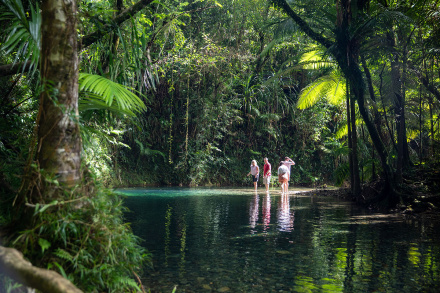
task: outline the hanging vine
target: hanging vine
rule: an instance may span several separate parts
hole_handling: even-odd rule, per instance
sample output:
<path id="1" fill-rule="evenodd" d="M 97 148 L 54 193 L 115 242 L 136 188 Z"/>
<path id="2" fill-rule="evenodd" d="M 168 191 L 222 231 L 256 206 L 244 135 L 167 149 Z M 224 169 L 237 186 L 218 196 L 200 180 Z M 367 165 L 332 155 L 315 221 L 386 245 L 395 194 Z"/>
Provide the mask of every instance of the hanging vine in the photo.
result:
<path id="1" fill-rule="evenodd" d="M 168 140 L 169 146 L 169 164 L 171 164 L 173 163 L 172 156 L 172 148 L 173 136 L 172 132 L 173 120 L 173 113 L 174 93 L 174 81 L 173 76 L 174 66 L 172 66 L 171 75 L 171 84 L 169 90 L 169 92 L 171 92 L 170 104 L 170 108 L 169 127 L 169 136 Z"/>
<path id="2" fill-rule="evenodd" d="M 190 93 L 189 82 L 189 77 L 188 75 L 187 84 L 187 92 L 186 111 L 186 115 L 185 119 L 186 129 L 185 148 L 185 160 L 187 163 L 188 149 L 188 141 L 189 123 L 189 97 Z"/>

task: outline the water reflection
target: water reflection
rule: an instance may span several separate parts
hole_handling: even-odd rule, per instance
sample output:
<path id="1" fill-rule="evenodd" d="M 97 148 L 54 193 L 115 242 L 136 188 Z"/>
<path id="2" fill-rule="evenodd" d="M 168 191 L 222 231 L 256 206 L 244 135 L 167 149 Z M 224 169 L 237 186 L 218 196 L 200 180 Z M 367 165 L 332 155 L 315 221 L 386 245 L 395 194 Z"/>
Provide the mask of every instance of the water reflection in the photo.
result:
<path id="1" fill-rule="evenodd" d="M 267 232 L 268 229 L 270 224 L 271 211 L 270 213 L 271 207 L 271 198 L 269 193 L 265 193 L 267 194 L 264 197 L 262 206 L 263 220 L 263 231 L 266 232 Z"/>
<path id="2" fill-rule="evenodd" d="M 253 230 L 256 226 L 257 220 L 258 222 L 259 204 L 259 196 L 256 191 L 250 204 L 249 211 L 249 223 L 252 230 L 251 229 L 251 233 L 255 233 L 257 231 Z"/>
<path id="3" fill-rule="evenodd" d="M 294 211 L 290 209 L 290 195 L 288 194 L 282 194 L 279 202 L 277 214 L 278 226 L 278 230 L 284 232 L 289 232 L 293 230 L 294 226 Z"/>
<path id="4" fill-rule="evenodd" d="M 437 286 L 440 282 L 440 230 L 438 224 L 420 221 L 407 221 L 395 215 L 374 214 L 337 199 L 305 196 L 292 197 L 249 192 L 205 196 L 146 196 L 147 191 L 143 190 L 143 195 L 127 198 L 126 205 L 133 211 L 126 216 L 136 234 L 145 240 L 144 244 L 153 254 L 153 269 L 147 269 L 143 277 L 144 285 L 152 292 L 171 292 L 177 283 L 177 292 L 407 292 L 437 292 Z"/>

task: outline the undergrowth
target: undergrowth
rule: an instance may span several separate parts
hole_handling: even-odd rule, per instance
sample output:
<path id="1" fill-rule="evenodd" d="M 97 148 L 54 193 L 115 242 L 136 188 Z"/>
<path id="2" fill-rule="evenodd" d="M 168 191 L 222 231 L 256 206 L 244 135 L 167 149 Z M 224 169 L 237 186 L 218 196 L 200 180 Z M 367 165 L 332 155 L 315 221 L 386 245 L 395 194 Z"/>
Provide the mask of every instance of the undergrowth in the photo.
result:
<path id="1" fill-rule="evenodd" d="M 137 276 L 144 266 L 150 264 L 150 257 L 146 250 L 140 245 L 140 239 L 132 233 L 130 226 L 123 221 L 123 214 L 126 210 L 121 197 L 110 190 L 99 186 L 94 186 L 92 195 L 83 196 L 73 193 L 63 201 L 54 201 L 49 204 L 32 206 L 33 212 L 31 228 L 23 231 L 11 241 L 10 246 L 19 250 L 36 266 L 55 270 L 85 292 L 126 292 L 141 291 L 140 287 L 136 280 Z"/>

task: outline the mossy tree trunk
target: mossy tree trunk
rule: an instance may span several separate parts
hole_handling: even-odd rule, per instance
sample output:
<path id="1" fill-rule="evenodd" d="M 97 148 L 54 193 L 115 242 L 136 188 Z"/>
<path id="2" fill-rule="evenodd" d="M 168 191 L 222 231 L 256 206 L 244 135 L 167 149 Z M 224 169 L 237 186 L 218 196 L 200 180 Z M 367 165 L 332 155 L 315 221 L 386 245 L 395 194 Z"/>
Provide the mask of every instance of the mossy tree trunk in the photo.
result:
<path id="1" fill-rule="evenodd" d="M 40 63 L 42 85 L 43 87 L 40 97 L 40 106 L 37 120 L 38 130 L 37 162 L 40 169 L 50 176 L 54 176 L 61 186 L 72 187 L 80 183 L 81 143 L 78 120 L 78 67 L 76 22 L 77 10 L 76 2 L 67 0 L 43 0 L 42 7 L 42 20 L 41 35 L 42 43 Z M 55 193 L 58 189 L 43 183 L 40 192 L 44 200 L 59 196 Z M 35 192 L 31 193 L 35 199 Z"/>

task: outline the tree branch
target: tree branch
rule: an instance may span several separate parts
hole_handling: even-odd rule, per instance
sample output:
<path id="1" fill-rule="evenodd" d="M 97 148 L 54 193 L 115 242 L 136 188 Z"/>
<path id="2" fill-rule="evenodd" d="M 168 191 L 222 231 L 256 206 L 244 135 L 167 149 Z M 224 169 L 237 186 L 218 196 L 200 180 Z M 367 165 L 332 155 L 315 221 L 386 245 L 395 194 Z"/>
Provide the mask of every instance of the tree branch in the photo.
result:
<path id="1" fill-rule="evenodd" d="M 440 93 L 438 89 L 431 83 L 429 83 L 429 81 L 424 75 L 420 73 L 419 76 L 420 80 L 421 78 L 422 83 L 428 91 L 434 95 L 437 99 L 439 102 L 440 100 Z"/>
<path id="2" fill-rule="evenodd" d="M 17 250 L 12 248 L 8 248 L 0 246 L 0 272 L 8 276 L 24 285 L 46 293 L 83 293 L 68 280 L 64 278 L 59 274 L 57 272 L 40 268 L 33 266 L 29 261 L 25 260 L 22 254 Z"/>
<path id="3" fill-rule="evenodd" d="M 293 10 L 290 6 L 285 0 L 272 0 L 273 3 L 284 10 L 286 14 L 294 20 L 305 34 L 322 45 L 326 48 L 330 48 L 333 44 L 333 42 L 319 34 L 314 31 L 297 13 L 293 11 Z"/>
<path id="4" fill-rule="evenodd" d="M 0 65 L 0 77 L 4 76 L 8 76 L 17 74 L 22 72 L 27 72 L 30 68 L 31 63 L 29 60 L 26 64 L 24 63 L 18 63 L 12 64 Z"/>
<path id="5" fill-rule="evenodd" d="M 94 32 L 90 34 L 83 37 L 81 41 L 83 47 L 86 47 L 92 44 L 101 38 L 107 31 L 111 30 L 113 26 L 117 26 L 127 20 L 141 10 L 153 2 L 153 0 L 140 0 L 139 2 L 128 8 L 123 11 L 112 20 L 111 24 L 104 25 L 102 29 Z"/>

